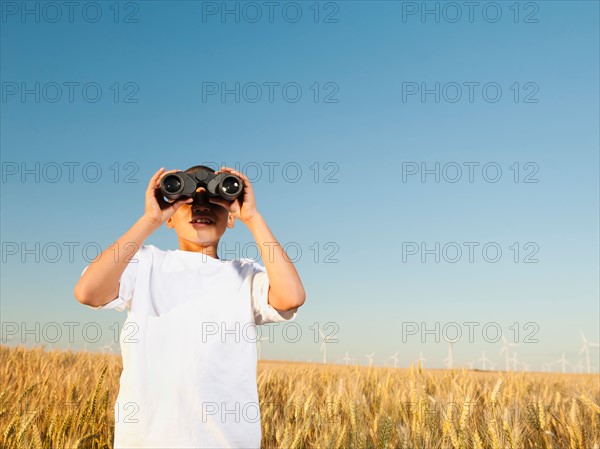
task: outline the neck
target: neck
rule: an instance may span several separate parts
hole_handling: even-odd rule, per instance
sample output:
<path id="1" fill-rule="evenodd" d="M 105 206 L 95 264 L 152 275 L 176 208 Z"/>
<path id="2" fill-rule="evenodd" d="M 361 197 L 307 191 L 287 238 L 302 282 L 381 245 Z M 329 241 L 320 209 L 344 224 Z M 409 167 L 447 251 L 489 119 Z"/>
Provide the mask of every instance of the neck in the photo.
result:
<path id="1" fill-rule="evenodd" d="M 215 259 L 219 259 L 217 252 L 217 245 L 213 242 L 202 243 L 192 242 L 185 240 L 179 240 L 179 250 L 184 251 L 199 253 L 206 255 Z"/>

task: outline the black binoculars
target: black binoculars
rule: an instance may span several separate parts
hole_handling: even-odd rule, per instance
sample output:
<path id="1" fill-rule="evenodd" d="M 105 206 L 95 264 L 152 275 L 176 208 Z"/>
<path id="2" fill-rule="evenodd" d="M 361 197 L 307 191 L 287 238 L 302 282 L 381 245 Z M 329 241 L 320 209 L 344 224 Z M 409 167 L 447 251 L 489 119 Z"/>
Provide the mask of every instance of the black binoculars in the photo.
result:
<path id="1" fill-rule="evenodd" d="M 229 201 L 235 200 L 241 193 L 243 189 L 243 181 L 238 177 L 229 173 L 220 173 L 216 174 L 211 170 L 201 168 L 189 174 L 181 171 L 172 173 L 163 177 L 161 181 L 161 190 L 163 195 L 170 200 L 176 200 L 182 197 L 192 197 L 196 190 L 200 187 L 204 187 L 210 197 L 219 197 Z"/>

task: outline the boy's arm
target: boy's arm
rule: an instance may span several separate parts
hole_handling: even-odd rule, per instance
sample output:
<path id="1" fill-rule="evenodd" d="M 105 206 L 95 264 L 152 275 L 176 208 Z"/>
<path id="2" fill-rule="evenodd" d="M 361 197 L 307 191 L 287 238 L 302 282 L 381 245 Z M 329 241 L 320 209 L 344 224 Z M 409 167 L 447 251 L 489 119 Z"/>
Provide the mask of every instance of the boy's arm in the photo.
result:
<path id="1" fill-rule="evenodd" d="M 101 306 L 116 298 L 119 293 L 120 279 L 128 264 L 144 242 L 160 225 L 150 219 L 144 215 L 121 237 L 113 244 L 92 261 L 79 280 L 74 289 L 74 296 L 80 303 L 94 307 Z"/>
<path id="2" fill-rule="evenodd" d="M 151 178 L 146 190 L 145 207 L 143 216 L 120 238 L 112 245 L 101 253 L 88 267 L 80 278 L 74 289 L 74 295 L 80 303 L 94 307 L 103 305 L 116 298 L 119 294 L 120 282 L 121 277 L 131 259 L 140 248 L 145 240 L 169 218 L 173 215 L 182 204 L 190 202 L 191 198 L 183 198 L 173 203 L 169 203 L 165 201 L 160 190 L 160 182 L 164 176 L 177 170 L 166 171 L 161 167 Z"/>
<path id="3" fill-rule="evenodd" d="M 254 238 L 260 250 L 269 281 L 268 301 L 274 308 L 282 311 L 286 311 L 299 307 L 304 303 L 306 296 L 302 283 L 293 263 L 285 252 L 268 227 L 263 217 L 257 213 L 251 219 L 246 221 L 246 223 Z"/>
<path id="4" fill-rule="evenodd" d="M 218 198 L 210 198 L 209 201 L 227 209 L 236 220 L 240 220 L 248 226 L 259 248 L 266 269 L 269 282 L 268 303 L 274 308 L 281 311 L 286 311 L 300 307 L 304 303 L 306 296 L 302 283 L 294 266 L 282 247 L 271 232 L 262 216 L 257 211 L 253 188 L 247 176 L 229 167 L 222 167 L 220 171 L 230 173 L 240 178 L 244 184 L 242 199 L 237 198 L 233 201 L 228 201 Z"/>

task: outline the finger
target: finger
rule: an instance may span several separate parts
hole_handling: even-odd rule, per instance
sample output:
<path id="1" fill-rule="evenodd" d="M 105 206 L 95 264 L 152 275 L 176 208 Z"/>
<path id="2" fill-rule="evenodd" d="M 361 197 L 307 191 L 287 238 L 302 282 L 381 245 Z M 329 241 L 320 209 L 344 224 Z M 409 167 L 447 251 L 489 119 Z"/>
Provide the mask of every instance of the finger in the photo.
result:
<path id="1" fill-rule="evenodd" d="M 236 170 L 234 168 L 230 167 L 223 166 L 219 171 L 226 172 L 235 172 Z"/>
<path id="2" fill-rule="evenodd" d="M 177 201 L 180 202 L 182 204 L 192 204 L 194 200 L 190 197 L 191 198 L 186 198 L 182 200 Z"/>
<path id="3" fill-rule="evenodd" d="M 236 170 L 232 170 L 231 173 L 239 177 L 245 181 L 249 184 L 250 184 L 250 181 L 248 177 L 244 174 L 243 173 Z"/>
<path id="4" fill-rule="evenodd" d="M 173 203 L 172 204 L 174 211 L 176 211 L 182 206 L 185 204 L 189 204 L 189 203 L 193 202 L 193 198 L 185 198 L 176 201 Z"/>
<path id="5" fill-rule="evenodd" d="M 161 190 L 161 189 L 156 188 L 158 189 L 155 189 L 155 196 L 157 200 L 160 204 L 167 205 L 172 205 L 176 207 L 176 208 L 180 207 L 177 205 L 186 204 L 190 204 L 193 202 L 193 198 L 189 197 L 181 197 L 180 199 L 174 200 L 165 199 L 165 198 Z"/>
<path id="6" fill-rule="evenodd" d="M 213 197 L 209 197 L 208 200 L 209 202 L 220 205 L 222 205 L 226 202 L 222 199 L 221 199 Z"/>
<path id="7" fill-rule="evenodd" d="M 172 199 L 172 204 L 176 204 L 179 203 L 184 204 L 193 202 L 193 198 L 189 197 L 180 197 L 180 198 L 173 200 Z"/>
<path id="8" fill-rule="evenodd" d="M 160 176 L 163 171 L 164 171 L 164 167 L 161 167 L 151 178 L 148 185 L 148 189 L 154 189 L 155 183 L 156 185 L 156 181 Z"/>
<path id="9" fill-rule="evenodd" d="M 160 176 L 156 183 L 157 188 L 160 184 L 163 178 L 168 175 L 175 172 L 179 172 L 181 170 L 175 169 L 174 170 L 170 170 L 165 172 L 161 175 Z"/>
<path id="10" fill-rule="evenodd" d="M 165 199 L 161 189 L 155 188 L 153 190 L 154 197 L 159 205 L 162 207 L 170 203 Z"/>
<path id="11" fill-rule="evenodd" d="M 229 167 L 222 167 L 220 171 L 229 173 L 234 174 L 239 177 L 245 177 L 242 173 L 238 171 L 233 168 Z"/>
<path id="12" fill-rule="evenodd" d="M 234 169 L 230 167 L 222 167 L 221 171 L 229 173 L 238 177 L 242 180 L 244 189 L 244 193 L 237 198 L 240 207 L 244 202 L 244 198 L 247 198 L 250 202 L 250 198 L 254 197 L 253 189 L 252 185 L 248 177 L 241 172 Z"/>
<path id="13" fill-rule="evenodd" d="M 248 177 L 241 172 L 229 167 L 223 167 L 223 169 L 227 172 L 232 174 L 240 178 L 244 182 L 244 186 L 248 188 L 248 189 L 252 189 L 252 186 L 250 181 Z"/>
<path id="14" fill-rule="evenodd" d="M 230 209 L 230 205 L 231 203 L 221 199 L 215 198 L 210 198 L 207 200 L 212 203 L 220 206 L 228 210 Z"/>

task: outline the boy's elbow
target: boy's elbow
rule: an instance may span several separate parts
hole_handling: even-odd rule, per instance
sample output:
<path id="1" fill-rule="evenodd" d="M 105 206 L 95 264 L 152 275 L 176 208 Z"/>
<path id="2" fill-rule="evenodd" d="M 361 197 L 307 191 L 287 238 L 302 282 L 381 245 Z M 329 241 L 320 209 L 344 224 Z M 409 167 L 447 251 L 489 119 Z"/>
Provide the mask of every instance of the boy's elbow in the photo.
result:
<path id="1" fill-rule="evenodd" d="M 295 309 L 296 308 L 301 307 L 304 303 L 306 299 L 306 294 L 303 289 L 302 291 L 298 296 Z"/>
<path id="2" fill-rule="evenodd" d="M 274 307 L 278 310 L 283 311 L 288 311 L 296 309 L 302 306 L 306 298 L 304 291 L 293 293 L 288 293 L 284 295 L 278 295 L 272 291 L 269 292 L 268 302 Z"/>
<path id="3" fill-rule="evenodd" d="M 76 299 L 80 304 L 87 305 L 92 307 L 96 307 L 101 305 L 101 301 L 93 295 L 89 293 L 89 291 L 78 285 L 73 289 L 73 294 Z"/>
<path id="4" fill-rule="evenodd" d="M 306 299 L 306 295 L 303 289 L 302 291 L 298 292 L 294 295 L 290 296 L 289 302 L 290 304 L 289 308 L 286 310 L 291 310 L 296 309 L 302 306 L 304 303 Z"/>
<path id="5" fill-rule="evenodd" d="M 85 291 L 79 285 L 76 285 L 73 291 L 73 294 L 76 300 L 80 303 L 85 305 L 89 305 L 89 297 Z"/>
<path id="6" fill-rule="evenodd" d="M 75 286 L 73 293 L 78 302 L 84 305 L 95 307 L 103 306 L 112 300 L 118 297 L 120 286 L 119 282 L 107 295 L 94 289 L 87 288 L 79 284 Z"/>

